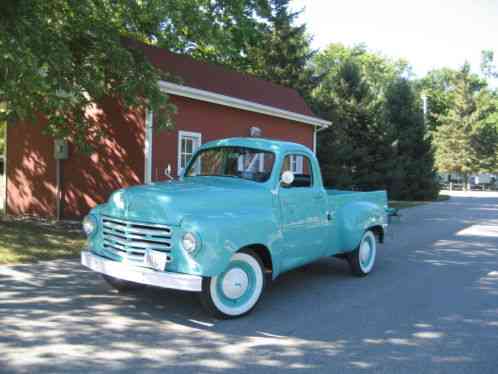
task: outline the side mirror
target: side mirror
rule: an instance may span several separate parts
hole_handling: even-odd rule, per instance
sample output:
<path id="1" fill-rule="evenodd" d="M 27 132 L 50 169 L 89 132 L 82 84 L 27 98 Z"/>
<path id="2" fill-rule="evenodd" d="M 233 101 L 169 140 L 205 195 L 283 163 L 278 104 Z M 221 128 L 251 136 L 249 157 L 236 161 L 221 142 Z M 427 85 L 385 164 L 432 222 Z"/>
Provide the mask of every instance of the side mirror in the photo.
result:
<path id="1" fill-rule="evenodd" d="M 286 171 L 282 174 L 281 179 L 281 183 L 285 186 L 290 186 L 294 181 L 294 173 L 291 171 Z"/>

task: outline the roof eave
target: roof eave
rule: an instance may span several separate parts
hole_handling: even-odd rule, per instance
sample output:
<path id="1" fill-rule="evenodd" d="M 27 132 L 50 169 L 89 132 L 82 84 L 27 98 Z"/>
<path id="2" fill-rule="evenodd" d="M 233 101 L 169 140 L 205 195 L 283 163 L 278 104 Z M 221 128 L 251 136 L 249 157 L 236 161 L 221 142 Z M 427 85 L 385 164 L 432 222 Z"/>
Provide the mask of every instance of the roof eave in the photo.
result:
<path id="1" fill-rule="evenodd" d="M 172 95 L 180 96 L 221 105 L 267 115 L 282 118 L 301 123 L 312 125 L 320 128 L 324 128 L 330 126 L 332 122 L 315 117 L 305 115 L 253 102 L 204 90 L 194 88 L 161 80 L 159 83 L 160 88 L 162 91 Z"/>

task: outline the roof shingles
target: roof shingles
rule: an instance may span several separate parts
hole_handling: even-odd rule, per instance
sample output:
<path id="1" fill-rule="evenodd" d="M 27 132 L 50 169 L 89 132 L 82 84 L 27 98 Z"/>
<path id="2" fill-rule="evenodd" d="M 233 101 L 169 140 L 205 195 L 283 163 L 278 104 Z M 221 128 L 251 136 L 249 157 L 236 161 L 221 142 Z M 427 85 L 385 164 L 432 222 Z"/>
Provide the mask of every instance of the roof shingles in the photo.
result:
<path id="1" fill-rule="evenodd" d="M 153 65 L 170 74 L 180 78 L 183 85 L 197 89 L 211 92 L 284 110 L 312 117 L 316 117 L 296 90 L 269 82 L 250 75 L 234 71 L 222 66 L 196 60 L 189 56 L 172 53 L 164 49 L 134 41 L 128 40 L 127 43 L 129 47 L 140 49 Z"/>

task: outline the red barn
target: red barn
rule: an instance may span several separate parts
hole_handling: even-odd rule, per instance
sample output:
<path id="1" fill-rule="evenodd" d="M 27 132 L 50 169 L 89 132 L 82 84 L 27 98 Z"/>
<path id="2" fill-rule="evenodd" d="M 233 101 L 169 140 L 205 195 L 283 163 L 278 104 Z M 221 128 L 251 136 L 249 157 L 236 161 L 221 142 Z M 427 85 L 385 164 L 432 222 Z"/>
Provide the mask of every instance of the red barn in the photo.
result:
<path id="1" fill-rule="evenodd" d="M 57 164 L 54 155 L 54 140 L 43 134 L 43 124 L 20 123 L 8 127 L 7 134 L 5 207 L 8 214 L 56 217 L 58 210 L 61 218 L 73 219 L 82 217 L 94 206 L 105 201 L 113 190 L 126 186 L 157 181 L 165 179 L 164 171 L 170 164 L 175 175 L 183 168 L 194 152 L 202 143 L 217 139 L 238 136 L 250 136 L 251 128 L 255 127 L 260 129 L 264 137 L 297 142 L 316 149 L 316 129 L 330 124 L 326 121 L 316 117 L 295 90 L 281 86 L 244 74 L 229 70 L 224 67 L 197 61 L 187 56 L 174 54 L 160 48 L 139 44 L 134 48 L 141 48 L 148 59 L 156 66 L 182 79 L 182 85 L 164 81 L 159 82 L 161 89 L 168 94 L 178 110 L 175 120 L 175 130 L 156 132 L 153 127 L 154 113 L 120 107 L 114 100 L 103 100 L 88 114 L 92 121 L 105 132 L 105 137 L 94 145 L 96 151 L 91 155 L 79 154 L 70 143 L 68 157 Z"/>

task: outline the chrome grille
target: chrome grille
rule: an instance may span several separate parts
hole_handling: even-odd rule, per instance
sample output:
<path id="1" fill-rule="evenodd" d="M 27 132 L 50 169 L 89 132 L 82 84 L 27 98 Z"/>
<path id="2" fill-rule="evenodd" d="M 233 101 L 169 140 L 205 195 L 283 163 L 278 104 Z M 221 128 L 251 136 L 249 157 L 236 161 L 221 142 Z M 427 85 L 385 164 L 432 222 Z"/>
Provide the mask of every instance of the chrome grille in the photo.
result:
<path id="1" fill-rule="evenodd" d="M 130 261 L 141 264 L 144 262 L 145 253 L 148 249 L 170 253 L 171 249 L 171 239 L 172 231 L 170 227 L 165 225 L 144 223 L 113 218 L 114 217 L 103 216 L 102 220 L 103 230 L 103 245 L 106 250 L 122 257 Z M 172 260 L 169 255 L 168 261 Z"/>

